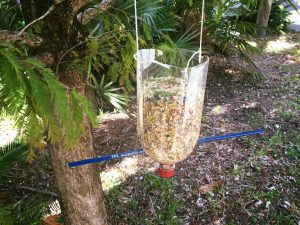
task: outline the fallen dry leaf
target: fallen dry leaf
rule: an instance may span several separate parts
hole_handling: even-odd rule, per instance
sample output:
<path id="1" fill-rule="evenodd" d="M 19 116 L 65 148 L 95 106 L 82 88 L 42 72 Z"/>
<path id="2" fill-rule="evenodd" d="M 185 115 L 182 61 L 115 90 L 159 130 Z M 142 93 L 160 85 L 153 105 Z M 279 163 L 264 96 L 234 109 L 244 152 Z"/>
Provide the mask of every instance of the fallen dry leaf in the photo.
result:
<path id="1" fill-rule="evenodd" d="M 224 184 L 224 180 L 220 180 L 213 182 L 209 184 L 202 186 L 199 188 L 199 193 L 202 194 L 206 194 L 208 192 L 213 190 L 218 187 L 223 185 Z"/>

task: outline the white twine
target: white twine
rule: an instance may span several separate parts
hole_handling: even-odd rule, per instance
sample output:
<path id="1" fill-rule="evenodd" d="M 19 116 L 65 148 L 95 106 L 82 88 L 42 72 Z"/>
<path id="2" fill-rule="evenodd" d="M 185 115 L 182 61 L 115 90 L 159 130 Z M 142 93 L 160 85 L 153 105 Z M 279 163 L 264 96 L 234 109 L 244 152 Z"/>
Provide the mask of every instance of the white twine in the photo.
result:
<path id="1" fill-rule="evenodd" d="M 134 0 L 135 17 L 135 22 L 136 36 L 136 40 L 137 56 L 137 60 L 139 60 L 140 59 L 139 54 L 139 40 L 138 25 L 138 19 L 137 4 L 137 0 Z"/>
<path id="2" fill-rule="evenodd" d="M 202 9 L 201 22 L 200 35 L 200 39 L 199 54 L 199 63 L 201 63 L 202 57 L 202 49 L 203 35 L 204 19 L 204 12 L 205 0 L 203 0 L 202 3 Z"/>
<path id="3" fill-rule="evenodd" d="M 191 60 L 198 54 L 199 54 L 199 64 L 201 64 L 202 58 L 202 49 L 203 35 L 204 19 L 204 12 L 205 0 L 202 0 L 202 11 L 201 20 L 200 37 L 200 42 L 199 51 L 194 53 L 190 58 L 188 61 L 186 68 L 186 72 L 190 65 Z"/>

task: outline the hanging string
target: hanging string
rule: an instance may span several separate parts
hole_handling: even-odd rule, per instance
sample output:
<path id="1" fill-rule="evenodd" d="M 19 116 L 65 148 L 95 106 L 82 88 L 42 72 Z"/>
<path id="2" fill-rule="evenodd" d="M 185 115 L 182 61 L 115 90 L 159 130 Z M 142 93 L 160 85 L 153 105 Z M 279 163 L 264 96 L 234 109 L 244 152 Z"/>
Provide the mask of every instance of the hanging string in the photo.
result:
<path id="1" fill-rule="evenodd" d="M 201 63 L 202 57 L 202 47 L 203 35 L 204 19 L 204 12 L 205 0 L 202 0 L 202 8 L 201 17 L 201 21 L 200 36 L 200 40 L 199 55 L 199 63 Z"/>
<path id="2" fill-rule="evenodd" d="M 199 54 L 199 63 L 201 63 L 202 59 L 202 48 L 203 36 L 204 18 L 204 12 L 205 0 L 202 0 L 201 20 L 200 37 L 200 42 L 199 51 L 194 53 L 188 61 L 186 69 L 187 67 L 188 69 L 191 60 L 193 59 L 196 54 Z M 136 44 L 137 54 L 138 52 L 139 50 L 139 40 L 138 23 L 138 19 L 137 4 L 137 0 L 134 0 L 135 19 L 136 39 Z M 138 54 L 137 55 L 137 59 L 139 59 L 139 54 Z"/>
<path id="3" fill-rule="evenodd" d="M 135 21 L 136 37 L 136 41 L 137 55 L 137 59 L 139 59 L 139 53 L 138 55 L 139 49 L 139 40 L 138 25 L 138 19 L 137 4 L 137 0 L 134 0 L 134 4 L 135 16 Z"/>
<path id="4" fill-rule="evenodd" d="M 201 64 L 202 60 L 202 48 L 203 36 L 204 20 L 204 12 L 205 0 L 202 0 L 201 20 L 200 35 L 200 42 L 199 51 L 195 52 L 190 58 L 187 63 L 186 72 L 189 67 L 191 61 L 198 53 L 199 55 L 199 64 Z"/>

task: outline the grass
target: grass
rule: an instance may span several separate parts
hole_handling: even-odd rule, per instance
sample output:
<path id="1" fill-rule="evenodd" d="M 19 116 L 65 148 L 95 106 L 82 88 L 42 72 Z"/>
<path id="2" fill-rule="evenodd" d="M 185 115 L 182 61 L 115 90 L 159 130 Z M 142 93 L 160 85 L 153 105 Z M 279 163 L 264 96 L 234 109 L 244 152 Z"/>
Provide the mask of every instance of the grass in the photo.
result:
<path id="1" fill-rule="evenodd" d="M 264 122 L 265 116 L 263 110 L 259 108 L 248 108 L 250 109 L 246 109 L 245 112 L 244 116 L 246 121 L 248 121 L 255 127 L 260 127 Z"/>
<path id="2" fill-rule="evenodd" d="M 263 49 L 264 52 L 273 53 L 287 53 L 296 56 L 300 54 L 299 50 L 300 44 L 300 42 L 292 39 L 291 38 L 290 34 L 282 34 L 282 35 L 275 37 L 275 40 L 273 36 L 265 37 L 266 38 L 260 40 L 257 44 L 260 49 Z"/>
<path id="3" fill-rule="evenodd" d="M 15 221 L 11 211 L 10 209 L 4 206 L 1 206 L 0 204 L 0 225 L 12 225 L 16 224 L 13 222 Z"/>
<path id="4" fill-rule="evenodd" d="M 300 41 L 298 41 L 296 47 L 288 51 L 289 54 L 293 56 L 300 56 Z"/>
<path id="5" fill-rule="evenodd" d="M 293 97 L 291 101 L 285 101 L 283 104 L 283 106 L 287 109 L 295 111 L 300 110 L 300 97 Z M 296 114 L 295 112 L 292 113 Z"/>
<path id="6" fill-rule="evenodd" d="M 178 212 L 182 205 L 182 202 L 175 195 L 174 185 L 172 180 L 168 179 L 163 179 L 152 174 L 145 174 L 138 189 L 133 190 L 128 197 L 122 191 L 122 187 L 124 184 L 114 187 L 105 193 L 105 199 L 107 208 L 114 209 L 115 220 L 127 221 L 128 224 L 155 224 L 178 225 L 182 224 Z M 123 204 L 119 205 L 120 200 Z M 142 190 L 142 193 L 139 191 Z"/>
<path id="7" fill-rule="evenodd" d="M 275 224 L 293 225 L 295 225 L 295 221 L 294 217 L 289 214 L 287 213 L 289 212 L 272 212 L 269 217 L 269 221 L 274 223 Z"/>
<path id="8" fill-rule="evenodd" d="M 243 174 L 243 168 L 238 165 L 239 164 L 233 163 L 233 172 L 234 176 L 239 177 Z"/>
<path id="9" fill-rule="evenodd" d="M 299 68 L 298 69 L 298 65 L 292 64 L 284 64 L 282 65 L 278 65 L 281 71 L 285 73 L 286 74 L 295 74 L 297 73 Z M 293 80 L 297 81 L 298 79 L 299 81 L 299 77 L 297 80 L 297 77 L 289 77 L 289 79 L 293 82 L 294 82 Z"/>
<path id="10" fill-rule="evenodd" d="M 279 148 L 283 150 L 283 152 L 289 159 L 298 161 L 299 159 L 300 161 L 300 133 L 297 129 L 293 130 L 292 128 L 288 128 L 291 130 L 284 131 L 279 129 L 268 141 L 268 146 L 272 148 L 274 150 Z"/>
<path id="11" fill-rule="evenodd" d="M 292 122 L 296 120 L 297 118 L 297 114 L 295 112 L 287 111 L 288 112 L 283 112 L 282 114 L 282 118 L 287 121 Z"/>
<path id="12" fill-rule="evenodd" d="M 281 209 L 282 205 L 281 201 L 282 197 L 287 197 L 281 194 L 278 189 L 268 190 L 259 190 L 256 188 L 250 188 L 246 191 L 246 195 L 250 197 L 249 198 L 254 200 L 247 208 L 252 215 L 249 220 L 252 224 L 295 224 L 295 217 L 287 211 Z M 267 210 L 269 212 L 266 217 L 261 217 L 259 212 L 265 211 Z"/>
<path id="13" fill-rule="evenodd" d="M 297 162 L 300 163 L 300 134 L 299 130 L 294 130 L 296 131 L 291 131 L 284 136 L 283 142 L 286 147 L 285 149 L 285 153 L 288 158 Z"/>
<path id="14" fill-rule="evenodd" d="M 297 187 L 300 187 L 300 133 L 297 127 L 287 127 L 283 125 L 274 131 L 273 135 L 264 137 L 260 144 L 255 147 L 255 150 L 248 159 L 248 163 L 241 164 L 233 161 L 233 176 L 242 176 L 243 180 L 243 174 L 256 174 L 258 175 L 253 177 L 260 177 L 259 180 L 253 179 L 247 179 L 252 183 L 248 184 L 243 195 L 238 197 L 235 202 L 239 201 L 241 205 L 246 205 L 245 209 L 250 216 L 247 220 L 247 224 L 297 224 L 300 213 L 297 197 L 295 199 L 295 194 L 299 196 L 297 193 Z M 276 160 L 280 159 L 288 164 L 280 164 L 269 171 L 270 175 L 268 174 L 262 175 L 262 170 L 266 170 L 265 166 L 262 163 L 266 160 L 265 157 L 269 158 L 272 157 Z M 273 181 L 271 174 L 284 174 L 283 177 L 290 177 L 290 181 L 286 183 L 283 180 L 278 183 Z M 283 208 L 284 201 L 290 202 L 292 206 L 289 208 Z M 280 118 L 284 121 L 278 123 L 285 123 L 289 124 L 291 122 L 290 118 Z M 267 215 L 261 216 L 263 211 L 265 212 L 268 211 Z M 248 146 L 254 146 L 254 140 L 252 143 L 248 143 Z M 294 193 L 290 188 L 292 187 L 296 188 Z M 233 220 L 226 224 L 235 224 Z M 293 107 L 296 105 L 292 104 L 290 105 Z M 293 100 L 299 100 L 297 98 Z"/>
<path id="15" fill-rule="evenodd" d="M 290 54 L 293 56 L 299 56 L 300 54 L 300 49 L 292 49 L 294 50 L 290 50 L 289 53 Z"/>

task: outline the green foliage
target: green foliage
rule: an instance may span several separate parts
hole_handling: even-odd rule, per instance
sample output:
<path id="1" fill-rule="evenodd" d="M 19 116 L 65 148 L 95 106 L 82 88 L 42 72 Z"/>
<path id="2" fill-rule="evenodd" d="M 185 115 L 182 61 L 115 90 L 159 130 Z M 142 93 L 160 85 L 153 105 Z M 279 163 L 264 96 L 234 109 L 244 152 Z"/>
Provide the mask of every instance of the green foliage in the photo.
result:
<path id="1" fill-rule="evenodd" d="M 91 63 L 93 73 L 97 75 L 97 79 L 100 80 L 102 76 L 110 77 L 110 81 L 118 83 L 117 84 L 130 92 L 134 90 L 134 83 L 135 79 L 133 55 L 135 52 L 135 43 L 131 34 L 126 32 L 125 30 L 120 30 L 119 32 L 117 31 L 110 33 L 105 33 L 97 39 L 91 39 L 88 44 L 89 50 L 86 59 L 87 63 Z"/>
<path id="2" fill-rule="evenodd" d="M 281 33 L 287 30 L 287 27 L 290 21 L 288 17 L 289 17 L 290 13 L 283 4 L 286 1 L 282 0 L 274 0 L 273 3 L 270 17 L 268 26 L 271 32 L 276 33 Z"/>
<path id="3" fill-rule="evenodd" d="M 87 62 L 91 62 L 92 66 L 92 71 L 98 82 L 100 82 L 104 75 L 108 83 L 112 82 L 121 87 L 126 94 L 135 91 L 135 79 L 136 74 L 135 67 L 136 63 L 133 56 L 136 52 L 134 17 L 134 7 L 133 2 L 127 1 L 119 0 L 109 12 L 99 14 L 96 19 L 89 23 L 91 34 L 88 46 L 89 51 L 86 58 Z M 163 2 L 158 0 L 152 1 L 138 0 L 139 42 L 141 48 L 157 48 L 161 49 L 165 52 L 169 52 L 172 56 L 176 55 L 176 57 L 186 54 L 186 50 L 191 47 L 195 49 L 195 43 L 194 38 L 198 35 L 197 32 L 180 32 L 180 17 L 170 10 L 168 6 Z M 175 36 L 175 31 L 179 32 Z"/>
<path id="4" fill-rule="evenodd" d="M 151 174 L 146 174 L 140 183 L 139 181 L 140 186 L 136 190 L 132 190 L 128 199 L 128 202 L 120 204 L 120 200 L 124 198 L 125 193 L 123 191 L 124 189 L 122 185 L 116 186 L 106 192 L 105 193 L 105 201 L 108 209 L 113 210 L 114 218 L 115 220 L 126 221 L 125 224 L 147 224 L 176 225 L 183 224 L 181 212 L 182 202 L 175 193 L 175 186 L 172 179 L 164 179 Z M 130 183 L 125 185 L 131 185 Z M 150 207 L 153 210 L 149 210 Z"/>
<path id="5" fill-rule="evenodd" d="M 300 135 L 299 130 L 292 130 L 290 131 L 284 135 L 283 140 L 284 145 L 286 146 L 286 150 L 285 153 L 289 159 L 294 160 L 295 160 L 298 162 L 300 162 Z"/>
<path id="6" fill-rule="evenodd" d="M 172 180 L 168 179 L 164 179 L 151 174 L 147 174 L 142 184 L 144 186 L 145 190 L 146 193 L 157 192 L 159 192 L 159 199 L 156 199 L 157 204 L 159 204 L 159 209 L 157 212 L 157 217 L 155 223 L 157 224 L 161 224 L 172 225 L 181 224 L 180 218 L 178 218 L 177 213 L 177 211 L 180 207 L 181 203 L 177 200 L 176 199 L 173 192 L 174 186 Z"/>
<path id="7" fill-rule="evenodd" d="M 10 0 L 1 0 L 0 3 L 0 29 L 5 30 L 18 30 L 22 28 L 25 24 L 22 13 L 21 8 L 21 6 L 17 5 L 16 6 L 16 1 Z"/>
<path id="8" fill-rule="evenodd" d="M 15 223 L 14 217 L 13 216 L 11 210 L 6 207 L 0 205 L 0 225 L 14 225 Z"/>
<path id="9" fill-rule="evenodd" d="M 228 0 L 220 1 L 215 0 L 207 4 L 208 10 L 207 9 L 208 17 L 207 23 L 208 35 L 212 38 L 212 42 L 216 50 L 227 54 L 237 52 L 241 53 L 245 53 L 257 50 L 247 42 L 245 36 L 254 33 L 255 27 L 255 23 L 246 21 L 243 19 L 250 16 L 252 12 L 248 7 L 246 7 L 242 4 L 236 7 L 237 1 Z"/>
<path id="10" fill-rule="evenodd" d="M 13 165 L 18 161 L 24 157 L 24 155 L 28 149 L 28 146 L 20 143 L 21 142 L 16 141 L 14 142 L 8 144 L 8 145 L 1 147 L 0 148 L 0 177 L 1 177 L 6 174 Z"/>
<path id="11" fill-rule="evenodd" d="M 291 7 L 297 10 L 296 6 L 292 0 L 273 0 L 270 16 L 268 25 L 267 32 L 272 33 L 281 33 L 285 31 L 286 31 L 289 21 L 288 17 L 290 14 L 287 10 L 288 7 Z M 240 1 L 241 5 L 240 6 L 236 8 L 239 12 L 238 19 L 242 24 L 253 23 L 252 30 L 256 27 L 255 23 L 257 18 L 257 13 L 259 5 L 260 0 L 246 0 L 238 1 L 230 0 L 230 2 L 235 2 L 235 4 Z"/>
<path id="12" fill-rule="evenodd" d="M 289 225 L 293 225 L 297 223 L 295 220 L 295 218 L 291 215 L 290 215 L 286 212 L 272 212 L 269 217 L 270 217 L 270 219 L 273 223 L 274 224 L 280 224 Z"/>
<path id="13" fill-rule="evenodd" d="M 283 112 L 282 115 L 283 119 L 287 121 L 294 122 L 292 121 L 297 120 L 297 114 L 291 111 L 285 111 L 287 112 Z"/>
<path id="14" fill-rule="evenodd" d="M 41 224 L 41 219 L 46 215 L 50 213 L 50 208 L 53 208 L 55 204 L 53 204 L 54 199 L 44 195 L 38 194 L 31 194 L 33 195 L 28 195 L 23 198 L 16 203 L 5 206 L 0 205 L 0 225 L 37 225 Z"/>
<path id="15" fill-rule="evenodd" d="M 30 195 L 26 196 L 22 199 L 16 203 L 14 203 L 11 207 L 15 220 L 15 224 L 18 225 L 39 225 L 41 220 L 45 215 L 49 213 L 50 209 L 50 205 L 54 200 L 48 196 L 43 195 L 39 194 L 32 194 L 34 195 Z"/>
<path id="16" fill-rule="evenodd" d="M 81 125 L 85 114 L 95 125 L 95 115 L 92 107 L 85 97 L 73 91 L 68 91 L 57 79 L 52 71 L 39 61 L 27 57 L 26 52 L 7 43 L 0 43 L 0 97 L 2 100 L 0 104 L 0 110 L 12 115 L 16 120 L 16 124 L 19 128 L 24 142 L 29 144 L 30 148 L 30 155 L 33 156 L 33 152 L 31 147 L 43 147 L 44 131 L 47 130 L 49 140 L 54 143 L 60 141 L 64 141 L 66 148 L 76 144 L 80 136 L 84 131 Z"/>
<path id="17" fill-rule="evenodd" d="M 164 53 L 161 60 L 163 63 L 175 66 L 176 67 L 186 68 L 189 59 L 191 58 L 195 51 L 198 51 L 198 47 L 199 43 L 197 43 L 196 39 L 199 35 L 198 31 L 193 31 L 192 29 L 188 29 L 178 37 L 173 37 L 173 39 L 170 38 L 172 37 L 165 36 L 165 40 L 156 47 Z M 192 60 L 190 64 L 191 67 L 195 61 L 198 65 L 198 60 Z M 198 55 L 197 54 L 194 58 L 194 59 L 198 59 Z"/>
<path id="18" fill-rule="evenodd" d="M 278 190 L 271 190 L 264 192 L 263 195 L 266 199 L 267 200 L 271 202 L 278 201 L 280 196 L 280 194 Z"/>
<path id="19" fill-rule="evenodd" d="M 107 82 L 114 82 L 115 85 L 120 86 L 125 93 L 129 93 L 134 91 L 135 77 L 135 62 L 132 56 L 136 53 L 135 45 L 134 4 L 130 1 L 118 0 L 114 6 L 106 12 L 99 14 L 97 18 L 91 21 L 88 25 L 91 31 L 89 45 L 89 53 L 86 60 L 92 63 L 92 72 L 99 83 L 104 75 Z M 199 35 L 200 21 L 187 27 L 185 21 L 190 12 L 197 13 L 201 8 L 202 1 L 196 0 L 185 1 L 183 0 L 175 1 L 169 0 L 161 1 L 157 0 L 151 1 L 139 0 L 137 6 L 138 10 L 139 42 L 141 48 L 152 48 L 161 49 L 164 53 L 164 62 L 170 64 L 180 67 L 185 67 L 189 55 L 199 47 Z M 213 49 L 226 55 L 233 55 L 238 54 L 242 56 L 253 65 L 253 63 L 246 53 L 258 50 L 247 42 L 247 35 L 254 33 L 256 25 L 254 21 L 249 21 L 256 13 L 257 2 L 253 0 L 235 1 L 237 0 L 226 0 L 222 1 L 214 0 L 206 3 L 205 12 L 206 10 L 205 38 L 210 41 L 203 47 L 207 49 Z"/>
<path id="20" fill-rule="evenodd" d="M 104 107 L 104 102 L 109 103 L 113 106 L 118 110 L 124 112 L 124 107 L 129 99 L 127 97 L 117 93 L 120 89 L 121 88 L 113 88 L 112 86 L 113 82 L 105 83 L 105 77 L 103 76 L 99 84 L 96 79 L 93 75 L 90 74 L 90 78 L 91 82 L 89 84 L 99 97 L 100 101 L 100 106 L 102 110 Z"/>
<path id="21" fill-rule="evenodd" d="M 279 154 L 276 149 L 282 149 L 284 153 L 290 160 L 295 160 L 297 163 L 300 159 L 300 135 L 298 131 L 291 128 L 287 131 L 283 131 L 282 129 L 278 129 L 274 135 L 268 140 L 266 141 L 269 147 L 271 147 L 273 151 L 273 156 L 277 158 L 279 157 L 278 154 Z M 281 154 L 280 157 L 282 156 Z"/>

